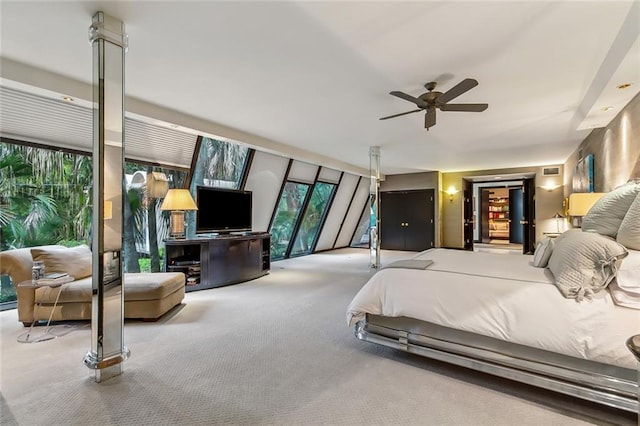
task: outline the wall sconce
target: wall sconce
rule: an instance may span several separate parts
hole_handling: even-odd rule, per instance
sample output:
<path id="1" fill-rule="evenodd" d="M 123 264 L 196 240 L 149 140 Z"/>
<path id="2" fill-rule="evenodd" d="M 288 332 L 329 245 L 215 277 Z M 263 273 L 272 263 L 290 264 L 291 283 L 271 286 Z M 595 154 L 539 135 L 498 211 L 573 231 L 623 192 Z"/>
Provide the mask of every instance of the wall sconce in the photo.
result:
<path id="1" fill-rule="evenodd" d="M 199 210 L 188 189 L 170 189 L 167 193 L 165 198 L 161 206 L 161 210 L 166 211 L 171 211 L 170 223 L 171 237 L 174 239 L 181 239 L 185 238 L 185 231 L 184 216 L 186 210 Z"/>
<path id="2" fill-rule="evenodd" d="M 597 193 L 594 192 L 590 193 L 574 193 L 570 194 L 569 198 L 568 215 L 579 220 L 574 224 L 574 226 L 581 227 L 581 218 L 586 215 L 591 208 L 605 193 Z"/>
<path id="3" fill-rule="evenodd" d="M 549 192 L 551 192 L 560 187 L 561 187 L 561 185 L 555 184 L 547 184 L 539 187 L 546 190 Z"/>
<path id="4" fill-rule="evenodd" d="M 450 202 L 453 202 L 453 198 L 455 194 L 459 192 L 455 187 L 456 186 L 451 185 L 445 192 L 450 196 Z"/>

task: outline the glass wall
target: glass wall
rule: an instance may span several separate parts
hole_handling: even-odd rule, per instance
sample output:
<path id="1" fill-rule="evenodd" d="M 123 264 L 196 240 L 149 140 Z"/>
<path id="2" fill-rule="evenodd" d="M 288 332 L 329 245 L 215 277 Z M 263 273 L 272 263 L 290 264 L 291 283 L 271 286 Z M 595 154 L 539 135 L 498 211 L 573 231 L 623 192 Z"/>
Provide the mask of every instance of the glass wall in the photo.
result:
<path id="1" fill-rule="evenodd" d="M 86 155 L 17 144 L 0 143 L 0 250 L 51 244 L 59 244 L 69 246 L 88 243 L 91 218 L 92 161 L 90 156 Z M 15 290 L 10 280 L 4 277 L 0 283 L 0 302 L 13 304 L 16 299 Z"/>
<path id="2" fill-rule="evenodd" d="M 285 186 L 277 206 L 275 219 L 270 230 L 271 236 L 271 259 L 276 260 L 283 259 L 286 255 L 295 227 L 302 210 L 310 185 L 301 183 L 291 182 L 287 182 Z"/>
<path id="3" fill-rule="evenodd" d="M 163 270 L 164 254 L 164 240 L 169 237 L 170 213 L 159 210 L 164 197 L 150 191 L 152 183 L 157 179 L 166 181 L 168 188 L 183 188 L 187 177 L 187 171 L 126 161 L 125 165 L 126 189 L 126 202 L 124 206 L 124 215 L 130 219 L 124 221 L 123 261 L 125 272 L 158 272 Z"/>
<path id="4" fill-rule="evenodd" d="M 317 182 L 314 187 L 307 207 L 304 214 L 291 250 L 290 256 L 296 256 L 310 254 L 318 236 L 320 226 L 328 209 L 336 187 L 336 185 L 322 182 Z"/>
<path id="5" fill-rule="evenodd" d="M 356 247 L 369 248 L 369 234 L 371 218 L 370 212 L 370 208 L 364 208 L 361 216 L 353 236 L 350 246 L 352 247 Z M 366 206 L 369 206 L 369 201 L 367 200 Z"/>
<path id="6" fill-rule="evenodd" d="M 208 186 L 235 189 L 239 189 L 248 156 L 249 148 L 238 144 L 205 137 L 203 137 L 197 159 L 196 166 L 194 170 L 191 185 L 192 194 L 195 194 L 194 190 L 196 186 Z"/>
<path id="7" fill-rule="evenodd" d="M 197 204 L 196 191 L 196 186 L 206 186 L 233 189 L 240 189 L 248 158 L 249 148 L 236 143 L 228 142 L 206 137 L 202 137 L 201 143 L 191 181 L 190 191 Z M 188 211 L 185 215 L 185 230 L 187 238 L 195 238 L 196 211 Z"/>

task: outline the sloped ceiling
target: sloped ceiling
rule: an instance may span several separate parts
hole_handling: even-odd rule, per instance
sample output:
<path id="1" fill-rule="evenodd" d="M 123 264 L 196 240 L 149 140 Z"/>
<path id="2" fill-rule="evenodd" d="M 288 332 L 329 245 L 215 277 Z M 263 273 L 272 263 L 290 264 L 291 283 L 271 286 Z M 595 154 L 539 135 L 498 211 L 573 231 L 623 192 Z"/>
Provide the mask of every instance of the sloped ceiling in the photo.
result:
<path id="1" fill-rule="evenodd" d="M 0 102 L 2 109 L 0 116 L 0 126 L 3 136 L 78 150 L 90 153 L 92 149 L 92 110 L 86 107 L 63 101 L 15 90 L 5 87 L 0 87 Z M 185 168 L 190 167 L 197 136 L 135 120 L 130 118 L 125 118 L 125 158 Z"/>
<path id="2" fill-rule="evenodd" d="M 87 85 L 91 79 L 91 50 L 87 43 L 87 29 L 95 12 L 101 10 L 124 21 L 130 40 L 126 69 L 126 91 L 132 107 L 137 101 L 139 121 L 153 124 L 154 120 L 176 124 L 190 134 L 198 133 L 241 141 L 250 145 L 335 168 L 367 170 L 369 146 L 381 146 L 381 171 L 388 174 L 433 170 L 452 171 L 532 166 L 563 163 L 593 127 L 605 126 L 640 89 L 639 36 L 640 4 L 632 1 L 548 2 L 427 1 L 423 2 L 150 2 L 142 1 L 56 2 L 1 2 L 1 59 L 48 72 Z M 438 112 L 438 125 L 425 132 L 422 112 L 379 122 L 379 117 L 413 109 L 411 104 L 388 95 L 393 89 L 419 96 L 428 81 L 437 81 L 444 92 L 464 78 L 476 78 L 480 85 L 456 99 L 461 103 L 487 102 L 490 109 L 481 113 Z M 2 66 L 1 77 L 54 91 L 54 80 L 28 80 L 28 73 L 8 75 Z M 634 83 L 624 91 L 614 89 L 619 83 Z"/>

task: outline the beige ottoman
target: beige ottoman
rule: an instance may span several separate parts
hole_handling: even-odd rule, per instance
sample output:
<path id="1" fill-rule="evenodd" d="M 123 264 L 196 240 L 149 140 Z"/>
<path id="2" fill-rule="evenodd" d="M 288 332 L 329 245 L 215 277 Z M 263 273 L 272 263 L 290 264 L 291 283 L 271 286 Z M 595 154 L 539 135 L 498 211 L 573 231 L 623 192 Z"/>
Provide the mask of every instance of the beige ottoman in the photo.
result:
<path id="1" fill-rule="evenodd" d="M 124 316 L 128 319 L 141 319 L 149 321 L 155 321 L 175 306 L 181 303 L 185 294 L 185 276 L 183 273 L 167 272 L 160 272 L 158 273 L 141 273 L 125 274 L 124 279 Z"/>

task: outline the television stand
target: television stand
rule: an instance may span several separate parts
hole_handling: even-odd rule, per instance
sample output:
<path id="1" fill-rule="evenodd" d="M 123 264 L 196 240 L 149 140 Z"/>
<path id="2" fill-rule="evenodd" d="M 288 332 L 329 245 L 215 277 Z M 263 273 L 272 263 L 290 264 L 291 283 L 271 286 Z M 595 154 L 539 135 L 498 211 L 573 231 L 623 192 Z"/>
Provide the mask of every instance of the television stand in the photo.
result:
<path id="1" fill-rule="evenodd" d="M 165 271 L 182 272 L 186 275 L 188 284 L 184 290 L 189 291 L 201 290 L 239 283 L 263 276 L 269 273 L 270 265 L 270 234 L 265 232 L 254 232 L 249 235 L 229 234 L 202 236 L 192 239 L 179 239 L 165 240 L 166 252 Z"/>

